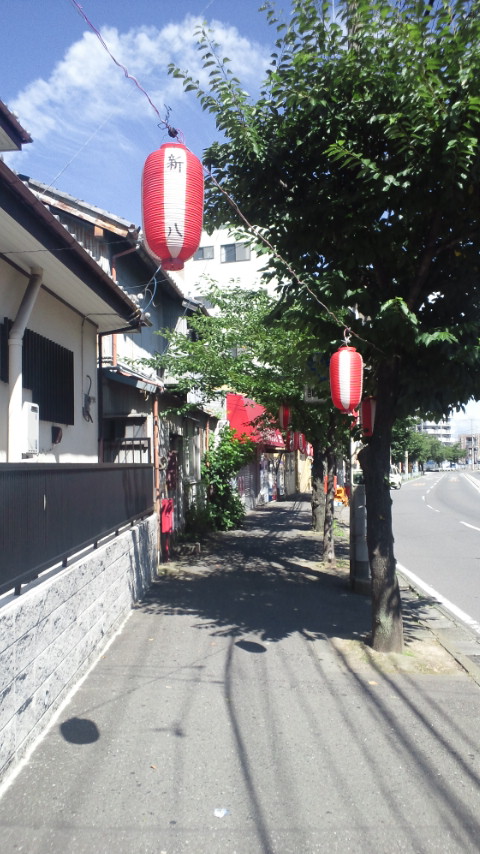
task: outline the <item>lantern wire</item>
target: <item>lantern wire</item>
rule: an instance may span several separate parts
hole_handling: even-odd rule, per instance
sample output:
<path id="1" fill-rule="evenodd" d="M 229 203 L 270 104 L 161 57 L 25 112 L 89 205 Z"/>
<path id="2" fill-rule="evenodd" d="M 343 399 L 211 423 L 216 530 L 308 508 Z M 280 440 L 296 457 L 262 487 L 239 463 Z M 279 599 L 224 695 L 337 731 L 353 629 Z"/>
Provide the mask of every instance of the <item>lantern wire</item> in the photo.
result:
<path id="1" fill-rule="evenodd" d="M 136 86 L 145 96 L 160 120 L 159 127 L 165 128 L 171 138 L 177 138 L 180 132 L 168 123 L 170 112 L 170 108 L 166 108 L 167 111 L 166 116 L 163 120 L 161 114 L 147 92 L 133 75 L 131 75 L 126 67 L 115 58 L 99 31 L 88 17 L 80 4 L 75 0 L 71 0 L 74 7 L 94 33 L 107 53 L 113 61 L 124 73 L 125 77 L 133 81 Z"/>
<path id="2" fill-rule="evenodd" d="M 344 336 L 346 341 L 346 333 L 349 336 L 348 341 L 353 336 L 374 349 L 379 352 L 383 352 L 377 346 L 349 328 L 345 328 L 345 324 L 343 320 L 336 315 L 326 304 L 322 302 L 318 296 L 305 281 L 303 281 L 290 264 L 281 254 L 264 233 L 262 229 L 252 224 L 243 213 L 235 201 L 217 180 L 209 169 L 204 166 L 204 172 L 214 185 L 221 193 L 252 235 L 266 246 L 277 259 L 281 261 L 292 278 L 300 287 L 305 289 L 310 295 L 332 319 L 337 326 L 344 327 Z"/>
<path id="3" fill-rule="evenodd" d="M 207 176 L 222 194 L 253 236 L 267 246 L 274 256 L 281 261 L 292 278 L 300 287 L 305 289 L 338 326 L 344 326 L 344 322 L 324 303 L 320 300 L 317 294 L 298 275 L 289 263 L 272 244 L 260 228 L 251 224 L 227 191 L 223 188 L 210 171 L 204 165 L 204 171 Z M 183 134 L 169 123 L 171 108 L 165 105 L 166 117 L 162 118 L 158 109 L 147 92 L 135 77 L 129 73 L 128 69 L 116 59 L 109 49 L 100 32 L 90 20 L 77 0 L 71 0 L 74 7 L 94 33 L 107 53 L 116 65 L 123 71 L 126 78 L 130 79 L 145 96 L 160 120 L 158 127 L 162 127 L 167 130 L 168 134 L 172 139 L 183 138 Z M 350 335 L 378 350 L 380 349 L 372 344 L 355 332 L 349 329 Z"/>
<path id="4" fill-rule="evenodd" d="M 156 295 L 158 284 L 157 276 L 161 269 L 160 265 L 156 270 L 147 286 L 146 291 L 151 297 L 148 303 L 143 310 L 146 311 L 152 303 L 156 308 L 157 306 L 154 301 Z M 150 286 L 153 285 L 153 288 Z"/>

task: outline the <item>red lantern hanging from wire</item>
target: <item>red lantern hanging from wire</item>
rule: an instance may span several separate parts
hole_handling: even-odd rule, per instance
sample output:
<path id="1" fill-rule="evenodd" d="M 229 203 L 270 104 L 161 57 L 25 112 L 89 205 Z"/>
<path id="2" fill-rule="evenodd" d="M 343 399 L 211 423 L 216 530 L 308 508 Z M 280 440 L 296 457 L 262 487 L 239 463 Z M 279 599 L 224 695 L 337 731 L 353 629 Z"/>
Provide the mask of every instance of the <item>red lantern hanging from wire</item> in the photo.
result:
<path id="1" fill-rule="evenodd" d="M 200 242 L 202 229 L 204 185 L 203 168 L 201 162 L 183 143 L 173 142 L 165 144 L 148 156 L 144 166 L 142 181 L 143 230 L 147 249 L 165 271 L 183 269 L 185 261 L 192 257 L 198 248 Z"/>
<path id="2" fill-rule="evenodd" d="M 373 434 L 375 420 L 376 404 L 376 398 L 371 396 L 364 399 L 361 404 L 361 421 L 363 433 L 365 437 L 371 437 Z"/>
<path id="3" fill-rule="evenodd" d="M 363 375 L 363 360 L 361 354 L 347 344 L 336 351 L 331 357 L 329 370 L 331 395 L 334 406 L 344 413 L 349 414 L 358 407 L 362 397 Z"/>
<path id="4" fill-rule="evenodd" d="M 285 444 L 285 449 L 288 454 L 294 450 L 293 443 L 293 435 L 291 431 L 287 429 Z"/>
<path id="5" fill-rule="evenodd" d="M 279 408 L 278 418 L 281 429 L 287 430 L 291 420 L 290 415 L 290 408 L 282 404 Z"/>

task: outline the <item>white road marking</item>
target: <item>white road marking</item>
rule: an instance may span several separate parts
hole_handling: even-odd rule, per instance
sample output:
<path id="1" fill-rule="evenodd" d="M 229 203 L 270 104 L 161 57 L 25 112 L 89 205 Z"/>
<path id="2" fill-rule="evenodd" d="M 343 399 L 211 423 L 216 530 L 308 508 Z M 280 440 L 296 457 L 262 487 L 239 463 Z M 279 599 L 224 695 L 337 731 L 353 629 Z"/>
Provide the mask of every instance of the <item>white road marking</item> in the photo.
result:
<path id="1" fill-rule="evenodd" d="M 432 507 L 431 505 L 427 504 L 427 507 L 434 512 L 440 513 L 441 512 L 437 509 Z"/>
<path id="2" fill-rule="evenodd" d="M 455 616 L 480 635 L 480 623 L 476 621 L 442 595 L 429 585 L 424 582 L 417 576 L 402 565 L 397 562 L 397 567 L 399 571 L 413 582 L 416 587 L 418 587 L 437 601 Z"/>
<path id="3" fill-rule="evenodd" d="M 460 525 L 461 524 L 467 527 L 480 532 L 480 528 L 476 526 L 470 524 L 463 521 L 460 521 Z"/>
<path id="4" fill-rule="evenodd" d="M 480 491 L 480 481 L 479 481 L 471 476 L 470 474 L 464 473 L 464 478 L 473 486 L 478 490 L 476 491 Z"/>

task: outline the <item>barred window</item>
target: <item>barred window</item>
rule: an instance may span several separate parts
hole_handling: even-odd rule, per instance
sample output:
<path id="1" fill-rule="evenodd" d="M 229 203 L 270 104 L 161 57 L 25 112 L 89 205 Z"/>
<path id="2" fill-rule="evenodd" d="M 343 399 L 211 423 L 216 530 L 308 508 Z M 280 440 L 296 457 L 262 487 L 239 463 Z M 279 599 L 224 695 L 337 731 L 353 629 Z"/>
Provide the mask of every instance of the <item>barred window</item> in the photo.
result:
<path id="1" fill-rule="evenodd" d="M 74 424 L 74 352 L 28 329 L 24 333 L 22 356 L 23 386 L 31 390 L 33 402 L 38 404 L 40 419 L 65 424 Z M 7 317 L 0 326 L 0 380 L 8 383 L 8 336 L 12 322 Z"/>

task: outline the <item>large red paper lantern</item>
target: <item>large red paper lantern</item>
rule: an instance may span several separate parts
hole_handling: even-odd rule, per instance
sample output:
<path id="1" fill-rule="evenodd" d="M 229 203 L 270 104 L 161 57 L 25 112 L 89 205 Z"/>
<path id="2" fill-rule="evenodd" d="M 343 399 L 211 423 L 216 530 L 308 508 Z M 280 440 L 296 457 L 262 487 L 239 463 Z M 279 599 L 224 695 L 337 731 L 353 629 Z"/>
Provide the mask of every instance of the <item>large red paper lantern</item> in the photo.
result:
<path id="1" fill-rule="evenodd" d="M 332 356 L 330 362 L 330 385 L 332 400 L 335 407 L 347 414 L 356 409 L 361 401 L 363 380 L 363 360 L 361 354 L 353 347 L 345 346 L 340 348 Z"/>
<path id="2" fill-rule="evenodd" d="M 286 430 L 290 423 L 290 410 L 287 406 L 281 405 L 279 408 L 278 420 L 281 428 Z"/>
<path id="3" fill-rule="evenodd" d="M 204 187 L 203 168 L 199 160 L 183 143 L 166 143 L 148 156 L 144 166 L 142 181 L 143 230 L 147 249 L 165 270 L 181 270 L 185 261 L 192 257 L 198 248 L 202 232 Z"/>
<path id="4" fill-rule="evenodd" d="M 376 399 L 370 396 L 363 400 L 361 406 L 361 421 L 364 437 L 371 437 L 373 434 L 375 419 L 376 403 Z"/>

